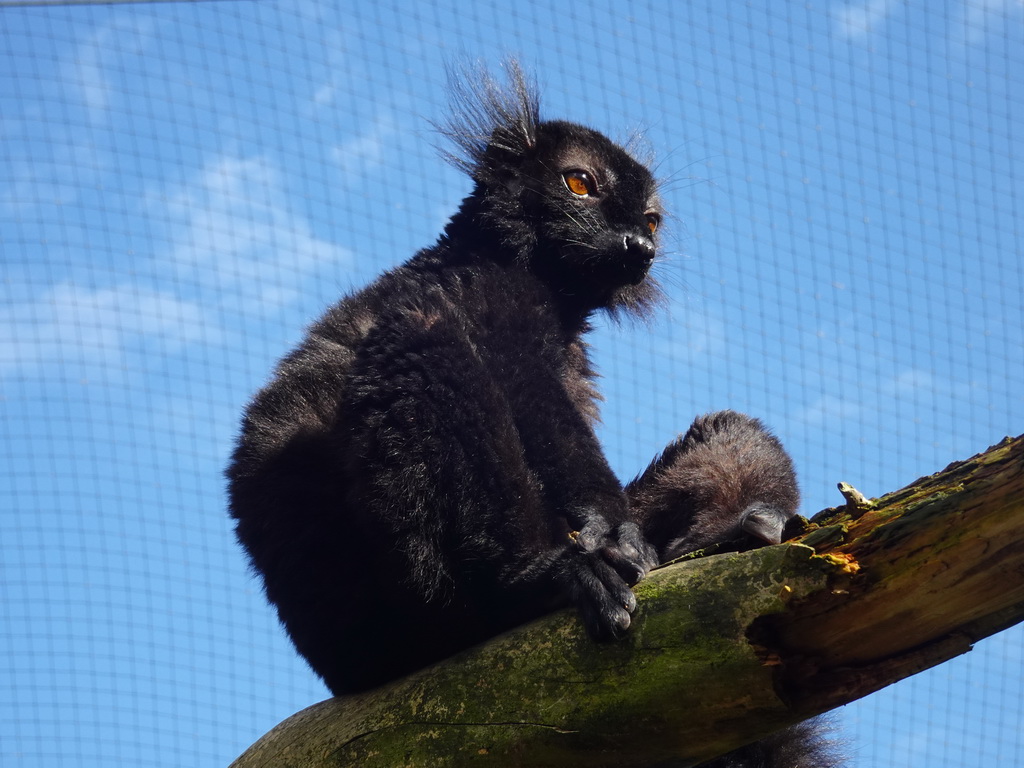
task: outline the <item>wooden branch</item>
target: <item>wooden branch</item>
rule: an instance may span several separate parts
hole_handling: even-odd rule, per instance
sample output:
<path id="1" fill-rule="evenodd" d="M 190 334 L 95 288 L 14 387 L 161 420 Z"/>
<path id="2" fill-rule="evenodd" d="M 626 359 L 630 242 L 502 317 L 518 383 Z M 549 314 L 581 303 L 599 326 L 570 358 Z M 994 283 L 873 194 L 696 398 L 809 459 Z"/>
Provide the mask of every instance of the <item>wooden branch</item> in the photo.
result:
<path id="1" fill-rule="evenodd" d="M 698 763 L 812 715 L 853 700 L 969 650 L 974 642 L 1024 619 L 1024 437 L 1019 437 L 873 502 L 841 483 L 848 504 L 816 515 L 795 540 L 758 550 L 696 558 L 660 569 L 635 588 L 639 603 L 629 635 L 616 643 L 594 644 L 570 610 L 549 616 L 407 678 L 366 694 L 328 700 L 298 713 L 269 732 L 236 761 L 233 767 L 293 766 L 297 768 L 490 765 L 497 766 L 641 766 L 669 760 L 678 767 Z"/>

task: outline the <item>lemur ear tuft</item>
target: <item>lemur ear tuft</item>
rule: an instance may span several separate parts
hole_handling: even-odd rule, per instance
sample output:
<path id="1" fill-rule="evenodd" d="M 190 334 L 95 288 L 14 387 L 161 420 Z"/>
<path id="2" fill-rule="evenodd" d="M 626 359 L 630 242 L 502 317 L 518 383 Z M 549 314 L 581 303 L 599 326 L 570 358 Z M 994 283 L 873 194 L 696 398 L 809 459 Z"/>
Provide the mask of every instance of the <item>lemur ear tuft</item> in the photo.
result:
<path id="1" fill-rule="evenodd" d="M 535 82 L 528 80 L 516 59 L 508 59 L 502 64 L 507 78 L 505 83 L 498 82 L 481 63 L 448 68 L 448 85 L 452 112 L 447 120 L 434 127 L 454 144 L 454 150 L 441 150 L 445 159 L 475 179 L 486 173 L 489 166 L 520 159 L 536 146 L 537 128 L 539 124 L 539 98 Z"/>

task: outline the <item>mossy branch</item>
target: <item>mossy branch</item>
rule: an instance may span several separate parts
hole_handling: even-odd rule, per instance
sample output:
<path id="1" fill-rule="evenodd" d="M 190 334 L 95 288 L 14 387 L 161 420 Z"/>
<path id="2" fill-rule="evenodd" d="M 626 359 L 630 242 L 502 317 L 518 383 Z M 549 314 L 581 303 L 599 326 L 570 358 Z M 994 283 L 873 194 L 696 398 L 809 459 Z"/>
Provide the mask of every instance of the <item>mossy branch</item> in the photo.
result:
<path id="1" fill-rule="evenodd" d="M 873 502 L 841 483 L 847 505 L 820 513 L 793 539 L 775 547 L 692 559 L 660 569 L 635 588 L 639 603 L 629 635 L 616 643 L 594 644 L 570 610 L 549 616 L 400 681 L 362 695 L 327 700 L 292 716 L 267 734 L 235 762 L 234 768 L 372 766 L 642 766 L 670 760 L 673 766 L 693 765 L 805 718 L 853 700 L 969 650 L 974 642 L 1024 619 L 1024 437 L 1018 437 Z"/>

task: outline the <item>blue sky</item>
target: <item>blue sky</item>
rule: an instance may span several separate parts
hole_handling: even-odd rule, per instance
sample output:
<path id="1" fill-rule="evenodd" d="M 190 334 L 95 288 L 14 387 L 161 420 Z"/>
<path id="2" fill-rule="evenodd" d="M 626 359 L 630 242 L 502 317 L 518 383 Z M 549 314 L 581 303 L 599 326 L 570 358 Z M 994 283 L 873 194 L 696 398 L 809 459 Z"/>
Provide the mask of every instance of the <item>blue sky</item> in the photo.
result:
<path id="1" fill-rule="evenodd" d="M 284 638 L 232 539 L 220 476 L 245 401 L 313 318 L 339 296 L 430 243 L 468 188 L 468 181 L 440 160 L 430 122 L 445 117 L 445 61 L 517 55 L 539 77 L 545 115 L 586 122 L 623 141 L 640 133 L 665 182 L 668 242 L 659 272 L 671 300 L 652 324 L 601 325 L 593 340 L 607 398 L 602 436 L 614 467 L 626 480 L 699 412 L 730 406 L 764 418 L 788 445 L 800 470 L 806 514 L 837 503 L 840 479 L 876 496 L 1024 430 L 1024 276 L 1021 229 L 1024 170 L 1024 2 L 981 2 L 635 3 L 534 2 L 506 11 L 501 4 L 241 2 L 27 8 L 0 6 L 0 510 L 0 680 L 0 756 L 5 766 L 224 765 L 280 719 L 328 695 Z M 856 766 L 1015 766 L 1024 763 L 1024 635 L 1018 627 L 981 643 L 972 653 L 843 709 L 839 718 Z"/>

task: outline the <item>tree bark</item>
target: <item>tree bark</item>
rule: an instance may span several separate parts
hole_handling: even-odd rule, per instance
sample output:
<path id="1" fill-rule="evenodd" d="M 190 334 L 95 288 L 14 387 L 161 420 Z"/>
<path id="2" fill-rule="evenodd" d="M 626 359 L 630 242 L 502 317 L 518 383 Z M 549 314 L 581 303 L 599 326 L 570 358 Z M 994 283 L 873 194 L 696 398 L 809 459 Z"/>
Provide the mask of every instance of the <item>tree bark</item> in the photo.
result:
<path id="1" fill-rule="evenodd" d="M 1024 437 L 1018 437 L 873 502 L 841 483 L 848 504 L 817 514 L 790 542 L 751 551 L 692 558 L 657 570 L 635 588 L 639 603 L 628 636 L 614 643 L 593 643 L 570 610 L 548 616 L 402 680 L 364 694 L 327 700 L 290 717 L 263 737 L 234 763 L 234 768 L 293 766 L 297 768 L 427 766 L 605 766 L 694 765 L 796 722 L 858 698 L 969 650 L 974 642 L 1024 619 Z"/>

